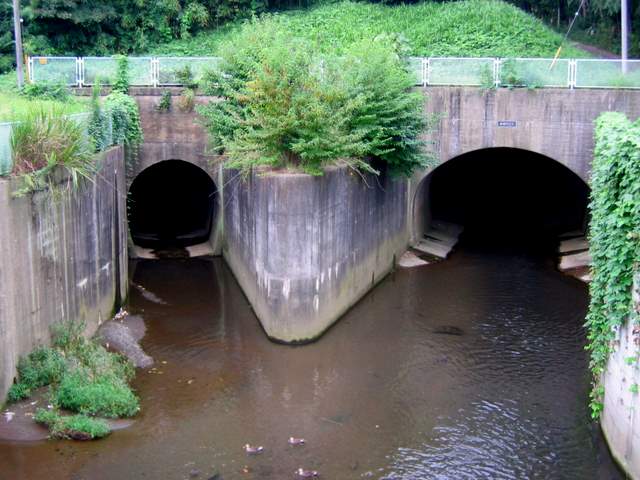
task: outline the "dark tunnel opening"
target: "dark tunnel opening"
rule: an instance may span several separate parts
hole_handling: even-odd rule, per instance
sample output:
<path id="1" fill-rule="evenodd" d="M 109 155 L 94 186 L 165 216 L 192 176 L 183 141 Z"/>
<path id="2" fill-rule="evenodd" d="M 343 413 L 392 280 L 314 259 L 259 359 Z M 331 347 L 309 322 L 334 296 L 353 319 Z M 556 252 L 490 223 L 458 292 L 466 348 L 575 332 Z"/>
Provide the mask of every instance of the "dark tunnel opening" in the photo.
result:
<path id="1" fill-rule="evenodd" d="M 437 168 L 427 177 L 418 193 L 423 203 L 421 215 L 425 231 L 434 219 L 462 225 L 465 229 L 461 240 L 466 244 L 550 246 L 559 235 L 566 232 L 585 229 L 589 194 L 589 188 L 579 176 L 563 165 L 545 156 L 524 150 L 505 148 L 493 148 L 468 153 L 453 159 Z"/>
<path id="2" fill-rule="evenodd" d="M 186 247 L 207 241 L 210 236 L 216 211 L 216 186 L 208 174 L 200 168 L 190 163 L 179 160 L 167 160 L 156 164 L 142 171 L 135 179 L 130 187 L 128 199 L 128 215 L 130 231 L 135 244 L 147 248 L 157 248 Z"/>

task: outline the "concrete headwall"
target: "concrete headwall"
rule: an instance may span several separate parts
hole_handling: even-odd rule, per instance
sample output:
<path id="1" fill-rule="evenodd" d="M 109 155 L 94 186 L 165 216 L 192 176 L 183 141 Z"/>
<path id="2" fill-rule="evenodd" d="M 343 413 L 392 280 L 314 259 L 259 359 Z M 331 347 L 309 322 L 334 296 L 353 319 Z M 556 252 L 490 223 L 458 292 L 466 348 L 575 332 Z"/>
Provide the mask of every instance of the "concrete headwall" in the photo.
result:
<path id="1" fill-rule="evenodd" d="M 223 254 L 252 305 L 268 336 L 275 340 L 289 342 L 303 342 L 317 338 L 393 268 L 395 259 L 404 252 L 407 245 L 407 180 L 365 176 L 366 181 L 344 168 L 330 168 L 320 177 L 290 173 L 254 172 L 244 179 L 232 170 L 225 170 L 224 217 L 225 244 Z"/>
<path id="2" fill-rule="evenodd" d="M 61 178 L 52 191 L 48 189 L 17 198 L 12 195 L 21 185 L 19 179 L 0 179 L 0 404 L 3 400 L 16 374 L 18 357 L 29 354 L 36 346 L 50 342 L 50 326 L 56 322 L 71 320 L 86 322 L 88 334 L 93 334 L 100 322 L 110 318 L 118 302 L 127 296 L 127 253 L 126 190 L 123 151 L 120 146 L 101 154 L 101 169 L 93 182 L 83 181 L 77 189 L 70 186 L 67 179 Z"/>
<path id="3" fill-rule="evenodd" d="M 561 163 L 588 183 L 594 146 L 594 121 L 602 112 L 611 111 L 625 112 L 631 119 L 640 116 L 640 92 L 631 90 L 506 89 L 488 90 L 471 87 L 428 87 L 424 89 L 427 112 L 437 116 L 435 128 L 428 138 L 434 142 L 434 151 L 440 164 L 465 153 L 481 149 L 500 147 L 519 148 L 544 155 Z"/>
<path id="4" fill-rule="evenodd" d="M 633 304 L 634 312 L 624 326 L 618 331 L 614 346 L 614 351 L 609 358 L 606 370 L 602 379 L 605 390 L 604 405 L 601 421 L 601 425 L 613 456 L 632 479 L 640 479 L 640 394 L 638 390 L 640 386 L 640 334 L 637 330 L 640 317 L 640 270 L 635 279 L 633 298 Z"/>
<path id="5" fill-rule="evenodd" d="M 144 141 L 136 155 L 127 162 L 127 184 L 129 188 L 134 179 L 145 169 L 160 162 L 168 160 L 182 160 L 197 166 L 210 175 L 217 188 L 216 205 L 222 206 L 221 190 L 222 180 L 220 173 L 221 156 L 208 153 L 208 136 L 195 111 L 184 111 L 179 108 L 178 101 L 181 89 L 140 88 L 131 90 L 139 107 L 141 125 L 144 137 Z M 221 217 L 218 207 L 209 241 L 214 254 L 220 254 L 222 245 Z M 173 94 L 169 111 L 159 111 L 158 106 L 163 91 L 169 91 Z M 195 105 L 207 104 L 214 97 L 195 96 Z"/>

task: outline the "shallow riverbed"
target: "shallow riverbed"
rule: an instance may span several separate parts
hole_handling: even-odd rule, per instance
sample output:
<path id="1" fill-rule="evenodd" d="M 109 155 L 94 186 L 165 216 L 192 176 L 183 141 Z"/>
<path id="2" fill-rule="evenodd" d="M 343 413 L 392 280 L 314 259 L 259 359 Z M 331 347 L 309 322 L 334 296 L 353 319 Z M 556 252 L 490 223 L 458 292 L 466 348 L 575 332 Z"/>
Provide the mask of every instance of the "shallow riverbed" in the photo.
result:
<path id="1" fill-rule="evenodd" d="M 234 278 L 222 260 L 151 260 L 132 265 L 133 281 L 154 295 L 132 288 L 129 311 L 142 316 L 148 329 L 142 345 L 156 361 L 155 370 L 139 371 L 134 385 L 141 397 L 143 410 L 132 427 L 115 432 L 105 440 L 86 443 L 50 441 L 25 443 L 0 443 L 0 479 L 208 479 L 218 473 L 220 479 L 293 479 L 296 468 L 317 469 L 323 478 L 342 480 L 363 478 L 412 479 L 622 479 L 612 462 L 596 425 L 588 421 L 587 394 L 589 387 L 583 322 L 588 300 L 585 284 L 557 272 L 549 259 L 522 253 L 500 253 L 467 249 L 454 254 L 448 262 L 394 272 L 316 343 L 298 348 L 269 343 Z M 265 446 L 263 455 L 248 457 L 241 447 L 246 443 Z M 307 445 L 293 448 L 286 443 L 290 436 L 306 438 Z"/>

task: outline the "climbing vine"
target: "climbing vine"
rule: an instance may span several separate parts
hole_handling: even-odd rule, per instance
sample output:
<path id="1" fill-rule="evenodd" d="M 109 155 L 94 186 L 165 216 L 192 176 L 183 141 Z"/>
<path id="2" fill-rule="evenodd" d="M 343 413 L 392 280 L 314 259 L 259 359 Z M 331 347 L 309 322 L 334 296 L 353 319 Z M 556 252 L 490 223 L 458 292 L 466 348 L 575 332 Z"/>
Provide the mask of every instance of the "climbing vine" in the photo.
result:
<path id="1" fill-rule="evenodd" d="M 589 349 L 591 353 L 590 366 L 594 377 L 591 398 L 592 418 L 598 418 L 602 410 L 604 392 L 600 379 L 611 351 L 616 332 L 630 316 L 632 309 L 631 301 L 634 267 L 640 258 L 640 243 L 637 236 L 640 231 L 640 120 L 632 123 L 621 113 L 604 113 L 596 122 L 594 158 L 591 185 L 591 203 L 590 248 L 593 261 L 593 280 L 590 286 L 591 299 L 587 319 Z"/>

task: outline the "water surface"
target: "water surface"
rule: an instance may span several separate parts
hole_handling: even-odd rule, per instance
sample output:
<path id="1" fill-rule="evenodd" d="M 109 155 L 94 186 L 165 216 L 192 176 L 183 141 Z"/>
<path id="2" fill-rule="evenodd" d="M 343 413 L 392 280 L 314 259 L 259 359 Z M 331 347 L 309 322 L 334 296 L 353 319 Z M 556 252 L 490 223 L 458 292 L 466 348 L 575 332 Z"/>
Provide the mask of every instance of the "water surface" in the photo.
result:
<path id="1" fill-rule="evenodd" d="M 268 342 L 244 296 L 222 260 L 166 260 L 137 262 L 133 280 L 166 303 L 132 289 L 130 311 L 144 316 L 148 331 L 142 345 L 156 360 L 156 370 L 138 372 L 134 385 L 141 397 L 143 409 L 134 426 L 96 442 L 0 443 L 0 479 L 160 479 L 209 478 L 217 473 L 224 479 L 287 479 L 299 467 L 318 470 L 326 479 L 621 479 L 604 445 L 598 427 L 588 420 L 587 395 L 589 384 L 583 322 L 588 301 L 586 286 L 557 272 L 551 262 L 533 255 L 465 249 L 446 262 L 392 273 L 318 342 L 298 348 Z M 265 454 L 249 458 L 241 448 L 246 443 L 265 446 Z M 293 448 L 286 443 L 289 436 L 305 437 L 307 446 Z"/>

